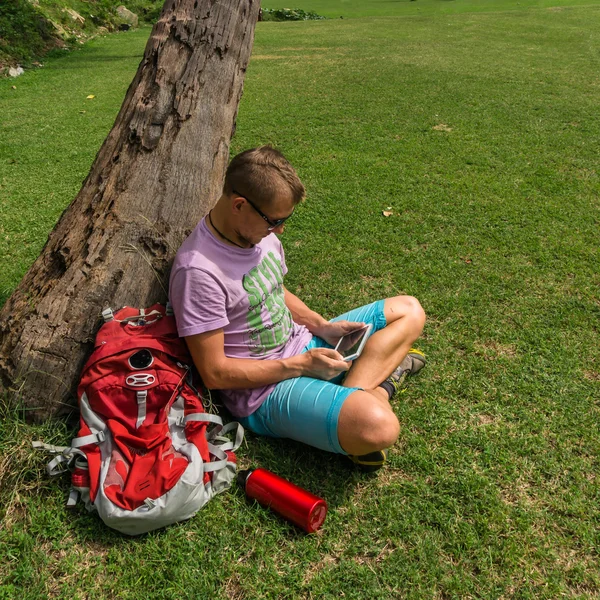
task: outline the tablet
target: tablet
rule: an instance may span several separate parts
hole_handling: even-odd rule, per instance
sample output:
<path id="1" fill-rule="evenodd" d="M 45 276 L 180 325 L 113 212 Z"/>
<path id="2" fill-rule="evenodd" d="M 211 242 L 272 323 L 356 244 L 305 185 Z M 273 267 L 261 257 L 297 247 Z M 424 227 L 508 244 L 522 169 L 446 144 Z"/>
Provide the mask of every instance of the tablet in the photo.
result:
<path id="1" fill-rule="evenodd" d="M 340 353 L 345 361 L 350 361 L 354 360 L 360 355 L 371 332 L 372 328 L 372 324 L 368 324 L 361 328 L 348 333 L 341 337 L 335 348 L 336 351 Z"/>

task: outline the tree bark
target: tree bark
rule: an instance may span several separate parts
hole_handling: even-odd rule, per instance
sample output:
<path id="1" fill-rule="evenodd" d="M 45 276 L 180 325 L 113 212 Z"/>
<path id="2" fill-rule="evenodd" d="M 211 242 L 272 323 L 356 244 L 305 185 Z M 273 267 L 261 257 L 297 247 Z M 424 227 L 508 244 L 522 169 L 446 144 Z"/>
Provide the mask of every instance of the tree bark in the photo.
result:
<path id="1" fill-rule="evenodd" d="M 142 60 L 113 127 L 100 150 L 80 192 L 61 217 L 42 252 L 0 312 L 0 378 L 4 387 L 19 396 L 31 419 L 39 420 L 71 410 L 76 406 L 75 391 L 80 371 L 93 345 L 102 310 L 107 307 L 148 306 L 167 297 L 169 267 L 177 248 L 203 215 L 214 205 L 220 194 L 245 73 L 251 51 L 259 7 L 259 0 L 167 0 L 160 18 L 153 29 Z"/>

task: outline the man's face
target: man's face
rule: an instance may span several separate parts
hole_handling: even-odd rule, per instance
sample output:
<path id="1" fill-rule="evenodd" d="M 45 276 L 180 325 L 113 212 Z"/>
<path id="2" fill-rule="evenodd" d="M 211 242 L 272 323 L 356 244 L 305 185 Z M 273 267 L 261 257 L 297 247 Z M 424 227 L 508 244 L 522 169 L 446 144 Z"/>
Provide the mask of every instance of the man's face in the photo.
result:
<path id="1" fill-rule="evenodd" d="M 252 244 L 256 244 L 271 233 L 281 234 L 284 229 L 286 220 L 293 214 L 295 206 L 291 194 L 287 194 L 279 196 L 273 201 L 264 207 L 259 205 L 255 200 L 246 197 L 234 191 L 234 195 L 236 199 L 241 199 L 244 205 L 240 205 L 238 235 L 247 241 Z"/>

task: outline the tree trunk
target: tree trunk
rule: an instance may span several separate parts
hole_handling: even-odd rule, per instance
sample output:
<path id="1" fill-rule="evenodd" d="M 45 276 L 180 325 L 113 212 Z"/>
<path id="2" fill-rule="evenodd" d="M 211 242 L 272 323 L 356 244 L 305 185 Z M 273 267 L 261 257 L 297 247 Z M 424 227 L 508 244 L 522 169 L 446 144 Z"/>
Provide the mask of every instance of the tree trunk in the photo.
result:
<path id="1" fill-rule="evenodd" d="M 254 0 L 167 0 L 158 23 L 154 26 L 142 60 L 113 127 L 100 150 L 78 196 L 64 212 L 42 252 L 0 312 L 0 377 L 4 386 L 19 395 L 31 418 L 38 420 L 72 410 L 76 403 L 75 392 L 80 370 L 91 349 L 103 307 L 145 306 L 167 299 L 169 266 L 178 247 L 203 215 L 214 205 L 220 194 L 245 73 L 251 51 L 260 1 Z"/>

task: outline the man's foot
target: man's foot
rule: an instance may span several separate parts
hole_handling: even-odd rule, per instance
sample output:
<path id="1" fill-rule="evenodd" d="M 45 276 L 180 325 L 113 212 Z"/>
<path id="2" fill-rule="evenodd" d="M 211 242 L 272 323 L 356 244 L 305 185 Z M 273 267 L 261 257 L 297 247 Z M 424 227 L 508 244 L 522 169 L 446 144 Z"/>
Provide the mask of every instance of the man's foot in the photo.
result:
<path id="1" fill-rule="evenodd" d="M 384 384 L 389 384 L 393 390 L 393 394 L 390 394 L 390 398 L 394 394 L 399 392 L 403 384 L 406 377 L 417 374 L 426 364 L 426 358 L 424 353 L 414 348 L 411 348 L 406 356 L 400 364 L 385 381 Z M 390 391 L 389 385 L 383 385 L 381 386 Z"/>
<path id="2" fill-rule="evenodd" d="M 388 450 L 384 449 L 361 455 L 348 455 L 348 458 L 363 471 L 368 472 L 373 472 L 379 469 L 387 462 L 388 454 Z"/>

